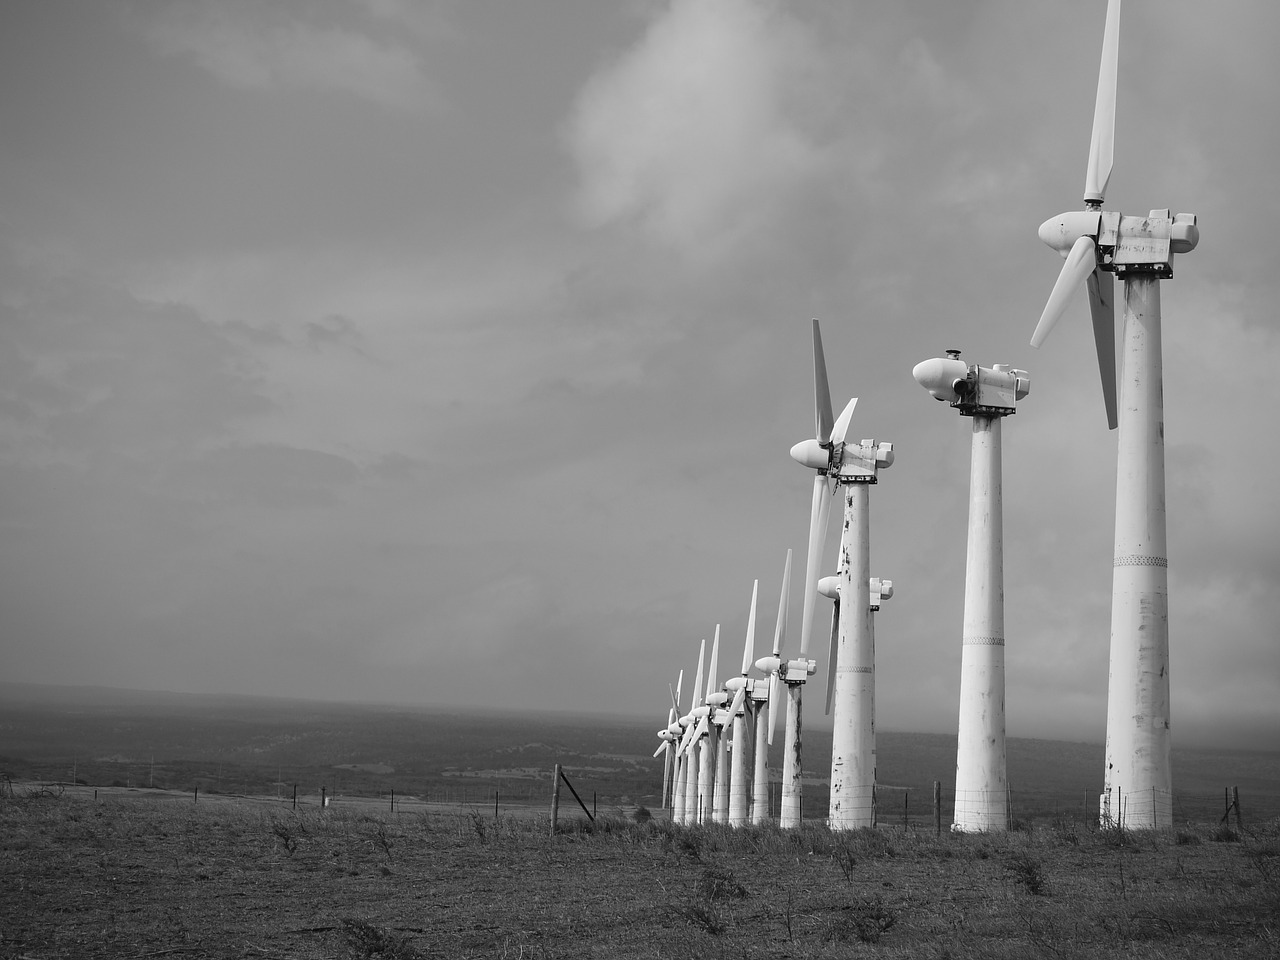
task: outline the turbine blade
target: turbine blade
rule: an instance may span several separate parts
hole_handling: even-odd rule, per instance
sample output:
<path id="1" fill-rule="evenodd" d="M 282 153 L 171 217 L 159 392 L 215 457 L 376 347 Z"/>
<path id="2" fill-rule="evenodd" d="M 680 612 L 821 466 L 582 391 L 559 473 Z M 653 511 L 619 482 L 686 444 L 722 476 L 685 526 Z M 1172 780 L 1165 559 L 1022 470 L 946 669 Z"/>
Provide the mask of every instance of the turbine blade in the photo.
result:
<path id="1" fill-rule="evenodd" d="M 792 557 L 793 550 L 788 548 L 785 561 L 783 578 L 778 611 L 773 650 L 773 656 L 780 657 L 785 638 L 789 608 L 789 584 L 791 575 Z"/>
<path id="2" fill-rule="evenodd" d="M 742 676 L 747 676 L 753 661 L 754 644 L 756 625 L 756 612 L 759 580 L 755 580 L 753 584 L 753 590 L 747 627 L 743 661 L 742 662 Z"/>
<path id="3" fill-rule="evenodd" d="M 678 715 L 679 712 L 679 702 L 682 695 L 683 669 L 681 669 L 678 674 L 678 678 L 673 697 L 673 705 L 676 709 Z"/>
<path id="4" fill-rule="evenodd" d="M 744 684 L 738 690 L 728 712 L 728 716 L 731 720 L 737 716 L 738 711 L 742 708 L 746 695 L 746 685 Z"/>
<path id="5" fill-rule="evenodd" d="M 720 636 L 720 624 L 717 624 L 714 635 L 709 669 L 707 679 L 706 693 L 703 703 L 720 688 L 717 682 L 718 668 L 718 659 Z"/>
<path id="6" fill-rule="evenodd" d="M 1065 311 L 1070 297 L 1079 286 L 1097 267 L 1096 248 L 1093 238 L 1087 235 L 1079 237 L 1072 246 L 1031 339 L 1031 345 L 1038 348 Z"/>
<path id="7" fill-rule="evenodd" d="M 1102 203 L 1113 167 L 1114 136 L 1118 63 L 1120 0 L 1109 0 L 1106 17 L 1088 165 L 1086 175 L 1084 199 L 1086 203 Z"/>
<path id="8" fill-rule="evenodd" d="M 669 749 L 669 741 L 663 741 L 657 750 L 653 753 L 653 758 L 656 758 Z"/>
<path id="9" fill-rule="evenodd" d="M 832 708 L 837 664 L 839 619 L 840 615 L 840 600 L 838 596 L 833 603 L 833 608 L 831 626 L 825 713 L 830 716 Z"/>
<path id="10" fill-rule="evenodd" d="M 710 720 L 709 715 L 701 718 L 694 733 L 693 742 L 696 742 L 709 732 Z"/>
<path id="11" fill-rule="evenodd" d="M 833 426 L 832 408 L 826 367 L 818 319 L 812 319 L 815 387 L 815 420 L 816 438 L 820 444 L 826 445 L 829 441 Z"/>
<path id="12" fill-rule="evenodd" d="M 856 397 L 850 400 L 837 420 L 832 432 L 832 441 L 838 443 L 844 443 L 846 438 L 852 417 L 858 401 Z"/>
<path id="13" fill-rule="evenodd" d="M 698 664 L 693 692 L 692 694 L 691 707 L 695 707 L 699 705 L 702 688 L 702 682 L 704 667 L 704 658 L 706 643 L 705 638 L 701 640 Z"/>
<path id="14" fill-rule="evenodd" d="M 1115 345 L 1114 284 L 1112 274 L 1096 268 L 1088 278 L 1089 298 L 1097 356 L 1109 429 L 1115 430 L 1118 426 Z"/>
<path id="15" fill-rule="evenodd" d="M 831 492 L 834 485 L 826 476 L 820 474 L 815 477 L 811 507 L 811 518 L 806 571 L 805 592 L 803 597 L 802 620 L 799 655 L 804 658 L 808 652 L 815 603 L 817 595 L 816 589 L 825 541 L 830 511 Z"/>
<path id="16" fill-rule="evenodd" d="M 685 755 L 692 738 L 693 731 L 695 730 L 695 724 L 690 723 L 685 729 L 681 736 L 677 749 L 677 757 L 681 757 Z"/>

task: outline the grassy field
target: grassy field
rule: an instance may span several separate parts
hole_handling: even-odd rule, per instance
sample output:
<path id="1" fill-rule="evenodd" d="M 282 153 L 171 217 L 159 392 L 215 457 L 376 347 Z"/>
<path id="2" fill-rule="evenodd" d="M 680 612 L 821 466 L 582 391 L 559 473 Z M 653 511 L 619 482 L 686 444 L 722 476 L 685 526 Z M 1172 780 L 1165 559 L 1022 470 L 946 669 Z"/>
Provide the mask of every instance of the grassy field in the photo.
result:
<path id="1" fill-rule="evenodd" d="M 1246 823 L 1243 833 L 1214 825 L 1147 835 L 1092 831 L 1067 818 L 1001 836 L 960 836 L 887 828 L 837 835 L 815 824 L 788 833 L 772 828 L 685 828 L 618 815 L 564 820 L 553 837 L 546 816 L 493 816 L 493 808 L 428 812 L 346 807 L 324 811 L 222 798 L 177 801 L 142 792 L 78 796 L 19 785 L 0 804 L 0 957 L 423 958 L 1001 958 L 1255 958 L 1280 956 L 1280 822 Z"/>

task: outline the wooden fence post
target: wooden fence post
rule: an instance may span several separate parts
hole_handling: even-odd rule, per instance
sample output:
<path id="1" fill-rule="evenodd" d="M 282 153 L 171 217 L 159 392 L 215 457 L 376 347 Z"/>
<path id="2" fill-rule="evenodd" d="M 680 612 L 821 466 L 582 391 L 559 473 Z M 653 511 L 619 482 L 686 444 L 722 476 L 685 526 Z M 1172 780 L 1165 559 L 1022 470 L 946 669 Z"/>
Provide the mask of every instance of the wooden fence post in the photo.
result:
<path id="1" fill-rule="evenodd" d="M 935 824 L 935 835 L 940 837 L 942 816 L 941 811 L 941 782 L 936 780 L 933 783 L 933 801 Z"/>
<path id="2" fill-rule="evenodd" d="M 561 765 L 556 762 L 553 777 L 553 789 L 551 805 L 551 832 L 554 837 L 557 828 L 558 813 L 560 793 Z"/>

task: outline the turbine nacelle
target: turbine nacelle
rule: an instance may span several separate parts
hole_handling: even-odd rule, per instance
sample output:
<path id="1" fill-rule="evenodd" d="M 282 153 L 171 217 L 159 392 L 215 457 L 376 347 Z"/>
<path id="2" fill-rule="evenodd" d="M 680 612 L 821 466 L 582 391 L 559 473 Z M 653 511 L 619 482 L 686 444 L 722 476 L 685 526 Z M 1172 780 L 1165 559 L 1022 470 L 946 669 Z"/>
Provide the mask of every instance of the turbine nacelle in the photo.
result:
<path id="1" fill-rule="evenodd" d="M 963 415 L 1007 415 L 1015 412 L 1015 402 L 1028 395 L 1030 388 L 1030 376 L 1026 371 L 1014 368 L 1006 364 L 996 364 L 989 368 L 976 365 L 967 365 L 959 359 L 960 350 L 949 350 L 947 358 L 935 358 L 921 362 L 913 368 L 913 376 L 928 393 L 936 399 L 948 402 Z"/>
<path id="2" fill-rule="evenodd" d="M 776 674 L 785 682 L 791 684 L 804 683 L 808 675 L 816 674 L 817 664 L 815 660 L 800 658 L 789 660 L 784 660 L 777 656 L 767 656 L 756 661 L 755 667 L 767 675 Z"/>
<path id="3" fill-rule="evenodd" d="M 1196 214 L 1180 213 L 1172 216 L 1168 209 L 1153 210 L 1145 217 L 1124 215 L 1117 211 L 1088 210 L 1070 211 L 1049 219 L 1039 226 L 1039 238 L 1066 260 L 1081 240 L 1087 237 L 1092 243 L 1095 267 L 1121 275 L 1131 271 L 1150 272 L 1167 279 L 1172 277 L 1171 261 L 1174 254 L 1191 252 L 1198 245 L 1199 233 Z"/>
<path id="4" fill-rule="evenodd" d="M 870 609 L 878 610 L 881 602 L 893 596 L 893 581 L 872 576 L 869 580 L 870 594 Z M 832 575 L 820 579 L 818 583 L 818 594 L 832 600 L 839 600 L 839 576 Z"/>
<path id="5" fill-rule="evenodd" d="M 804 658 L 798 658 L 786 661 L 778 661 L 777 673 L 782 680 L 789 684 L 802 684 L 806 681 L 807 677 L 816 673 L 817 664 L 815 660 Z M 773 661 L 777 659 L 770 657 L 761 659 Z M 758 668 L 761 661 L 757 661 Z"/>
<path id="6" fill-rule="evenodd" d="M 893 597 L 894 591 L 892 580 L 873 577 L 870 580 L 870 606 L 873 611 L 878 610 L 882 602 Z"/>

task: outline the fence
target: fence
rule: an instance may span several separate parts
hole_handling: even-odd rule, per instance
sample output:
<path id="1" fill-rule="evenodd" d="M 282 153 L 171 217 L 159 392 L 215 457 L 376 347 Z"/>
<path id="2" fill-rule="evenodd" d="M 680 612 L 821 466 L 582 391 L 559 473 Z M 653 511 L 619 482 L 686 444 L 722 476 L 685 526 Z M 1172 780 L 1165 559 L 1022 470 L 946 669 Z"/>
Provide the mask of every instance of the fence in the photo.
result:
<path id="1" fill-rule="evenodd" d="M 1070 796 L 1045 792 L 1009 790 L 1002 806 L 981 795 L 956 794 L 955 790 L 936 781 L 930 786 L 877 785 L 871 797 L 845 799 L 861 822 L 869 805 L 877 826 L 918 831 L 950 830 L 953 822 L 969 822 L 974 810 L 997 813 L 986 829 L 1042 822 L 1077 823 L 1089 828 L 1111 825 L 1139 828 L 1148 825 L 1153 814 L 1166 815 L 1174 825 L 1231 823 L 1236 828 L 1280 817 L 1280 791 L 1257 787 L 1226 786 L 1217 794 L 1175 791 L 1171 794 L 1150 798 L 1137 794 L 1104 799 L 1096 790 L 1084 788 Z M 201 788 L 182 790 L 117 786 L 105 787 L 52 781 L 0 782 L 0 796 L 46 791 L 73 796 L 197 803 L 238 800 L 269 806 L 316 808 L 327 799 L 331 808 L 381 809 L 388 813 L 462 808 L 511 815 L 545 815 L 553 786 L 571 780 L 580 805 L 588 815 L 634 813 L 641 805 L 660 818 L 670 810 L 662 806 L 661 780 L 652 786 L 653 793 L 639 794 L 639 784 L 626 783 L 627 792 L 619 793 L 616 781 L 592 781 L 589 771 L 556 768 L 548 780 L 496 786 L 474 786 L 429 790 L 413 795 L 394 790 L 364 793 L 336 791 L 326 784 L 294 793 L 294 785 L 288 784 L 276 796 L 217 792 Z M 802 809 L 805 820 L 827 820 L 829 811 L 829 789 L 823 781 L 805 782 Z M 778 815 L 780 785 L 776 779 L 770 781 L 770 817 Z"/>

